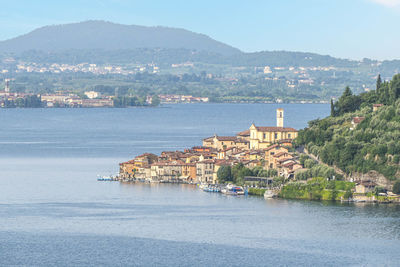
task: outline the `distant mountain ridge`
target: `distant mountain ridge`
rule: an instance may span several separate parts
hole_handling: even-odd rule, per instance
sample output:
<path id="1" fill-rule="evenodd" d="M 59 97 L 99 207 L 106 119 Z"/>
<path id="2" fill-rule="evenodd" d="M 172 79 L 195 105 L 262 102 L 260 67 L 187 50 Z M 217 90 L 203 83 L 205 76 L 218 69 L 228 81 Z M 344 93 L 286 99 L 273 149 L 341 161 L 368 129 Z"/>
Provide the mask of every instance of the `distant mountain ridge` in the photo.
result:
<path id="1" fill-rule="evenodd" d="M 207 51 L 224 55 L 231 55 L 240 53 L 242 52 L 238 49 L 213 39 L 203 34 L 195 33 L 184 29 L 164 27 L 159 26 L 155 27 L 151 27 L 132 25 L 125 25 L 102 21 L 93 20 L 83 22 L 59 25 L 45 26 L 23 35 L 7 40 L 0 42 L 0 52 L 8 52 L 19 53 L 30 50 L 39 50 L 47 52 L 52 52 L 73 49 L 92 49 L 113 50 L 143 48 L 162 48 L 173 49 L 182 48 L 203 51 Z"/>
<path id="2" fill-rule="evenodd" d="M 263 66 L 280 67 L 317 66 L 356 67 L 361 61 L 337 58 L 327 55 L 322 55 L 314 53 L 283 51 L 265 51 L 246 53 L 236 48 L 213 39 L 203 34 L 196 33 L 183 29 L 157 26 L 153 27 L 118 24 L 104 21 L 92 20 L 83 22 L 41 27 L 26 34 L 4 41 L 0 41 L 0 58 L 6 58 L 10 55 L 14 58 L 23 61 L 41 63 L 70 63 L 74 64 L 85 62 L 102 64 L 150 63 L 165 65 L 190 61 L 203 63 L 236 66 L 263 67 Z M 400 61 L 384 61 L 385 66 L 390 64 L 390 69 L 396 69 L 400 67 Z"/>

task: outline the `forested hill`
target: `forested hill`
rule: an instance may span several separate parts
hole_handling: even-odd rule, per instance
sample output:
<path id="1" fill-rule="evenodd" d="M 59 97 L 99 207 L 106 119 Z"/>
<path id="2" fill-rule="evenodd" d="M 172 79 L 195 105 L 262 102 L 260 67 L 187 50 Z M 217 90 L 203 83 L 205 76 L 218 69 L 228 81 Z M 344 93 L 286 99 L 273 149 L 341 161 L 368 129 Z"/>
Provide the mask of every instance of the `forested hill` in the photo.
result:
<path id="1" fill-rule="evenodd" d="M 125 25 L 102 21 L 85 21 L 85 22 L 48 26 L 37 29 L 31 32 L 12 39 L 0 42 L 0 52 L 13 52 L 18 53 L 30 50 L 40 50 L 44 52 L 48 52 L 63 51 L 72 49 L 95 50 L 114 50 L 144 48 L 160 48 L 173 49 L 182 48 L 201 51 L 206 51 L 223 55 L 231 55 L 242 52 L 240 50 L 223 43 L 215 40 L 203 34 L 196 33 L 183 29 L 164 27 L 150 27 L 134 25 Z"/>
<path id="2" fill-rule="evenodd" d="M 379 75 L 377 83 L 377 89 L 360 95 L 353 95 L 348 87 L 338 101 L 331 105 L 331 116 L 309 122 L 309 127 L 300 131 L 296 141 L 298 145 L 305 145 L 311 153 L 318 156 L 326 164 L 336 166 L 348 174 L 361 173 L 366 173 L 373 170 L 383 175 L 390 180 L 400 180 L 400 73 L 389 82 L 382 82 Z M 383 104 L 377 111 L 373 112 L 373 104 Z M 360 117 L 355 119 L 358 125 L 352 125 L 353 117 Z"/>
<path id="3" fill-rule="evenodd" d="M 266 66 L 279 67 L 318 66 L 355 67 L 361 62 L 312 53 L 283 51 L 266 51 L 245 53 L 229 45 L 213 39 L 203 34 L 196 33 L 183 29 L 164 27 L 150 27 L 134 25 L 125 25 L 102 21 L 85 21 L 85 22 L 57 25 L 45 26 L 23 35 L 8 40 L 0 41 L 0 54 L 5 58 L 11 56 L 21 61 L 40 63 L 57 63 L 78 64 L 84 62 L 99 64 L 145 63 L 168 64 L 184 62 L 200 62 L 210 64 L 220 64 L 224 65 L 261 67 Z M 400 64 L 394 63 L 391 69 L 398 67 Z"/>

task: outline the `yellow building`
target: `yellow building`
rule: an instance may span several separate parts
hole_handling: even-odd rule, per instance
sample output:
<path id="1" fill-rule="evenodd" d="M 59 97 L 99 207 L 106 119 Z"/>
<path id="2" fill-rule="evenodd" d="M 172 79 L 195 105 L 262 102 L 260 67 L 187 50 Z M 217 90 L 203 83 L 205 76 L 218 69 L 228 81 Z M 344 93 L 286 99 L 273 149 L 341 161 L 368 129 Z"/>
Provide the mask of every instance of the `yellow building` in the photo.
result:
<path id="1" fill-rule="evenodd" d="M 231 147 L 235 147 L 244 149 L 248 149 L 249 147 L 249 143 L 247 140 L 240 138 L 236 136 L 221 136 L 213 135 L 215 136 L 203 139 L 203 146 L 207 147 L 211 147 L 217 149 L 219 152 L 219 150 L 223 150 Z"/>
<path id="2" fill-rule="evenodd" d="M 293 128 L 283 127 L 258 127 L 252 124 L 250 128 L 250 149 L 262 149 L 266 148 L 272 144 L 284 139 L 288 139 L 292 140 L 297 137 L 298 131 Z"/>
<path id="3" fill-rule="evenodd" d="M 283 127 L 283 109 L 277 109 L 277 127 L 259 127 L 253 124 L 249 127 L 250 135 L 250 149 L 254 149 L 257 150 L 266 148 L 272 144 L 280 141 L 286 139 L 292 140 L 296 138 L 298 133 L 296 129 L 288 127 Z"/>

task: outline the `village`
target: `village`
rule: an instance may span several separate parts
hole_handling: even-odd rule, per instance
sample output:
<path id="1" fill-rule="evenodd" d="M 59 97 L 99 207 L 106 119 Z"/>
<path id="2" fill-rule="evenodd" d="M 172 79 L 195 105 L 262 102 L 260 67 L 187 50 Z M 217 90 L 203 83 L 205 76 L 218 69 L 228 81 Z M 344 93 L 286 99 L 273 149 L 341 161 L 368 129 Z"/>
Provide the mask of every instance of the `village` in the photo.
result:
<path id="1" fill-rule="evenodd" d="M 59 91 L 52 93 L 39 94 L 16 92 L 12 92 L 10 86 L 11 79 L 4 79 L 5 88 L 0 91 L 0 107 L 7 108 L 13 108 L 17 107 L 22 108 L 42 107 L 47 108 L 75 108 L 79 107 L 88 108 L 101 108 L 116 107 L 114 99 L 118 98 L 118 90 L 116 90 L 115 95 L 105 95 L 100 92 L 91 90 L 92 91 L 85 91 L 79 94 L 75 92 L 67 92 Z M 195 97 L 191 95 L 184 95 L 170 94 L 166 95 L 160 94 L 158 96 L 160 103 L 165 104 L 190 103 L 205 103 L 209 102 L 209 97 Z M 140 105 L 145 106 L 151 106 L 153 101 L 152 102 L 154 96 L 147 95 Z"/>
<path id="2" fill-rule="evenodd" d="M 173 183 L 197 184 L 206 191 L 218 192 L 222 189 L 220 185 L 228 182 L 220 176 L 219 169 L 228 167 L 233 168 L 239 165 L 248 170 L 256 170 L 257 175 L 245 175 L 239 183 L 239 188 L 262 188 L 267 190 L 262 192 L 271 196 L 277 196 L 281 187 L 291 181 L 306 184 L 307 180 L 312 181 L 313 177 L 306 179 L 299 177 L 309 169 L 301 158 L 305 157 L 315 162 L 312 164 L 319 164 L 319 160 L 306 151 L 299 151 L 294 148 L 294 140 L 299 133 L 296 129 L 289 127 L 284 127 L 284 111 L 281 107 L 276 112 L 276 126 L 257 126 L 253 123 L 247 130 L 238 133 L 234 136 L 220 136 L 216 135 L 202 139 L 202 146 L 196 146 L 179 151 L 163 151 L 159 156 L 151 153 L 145 153 L 125 162 L 120 163 L 119 174 L 115 179 L 124 182 Z M 351 197 L 345 201 L 368 202 L 376 202 L 378 196 L 372 195 L 380 185 L 371 180 L 355 180 L 350 177 L 348 184 L 352 185 Z M 386 197 L 394 197 L 395 202 L 399 201 L 398 197 L 391 192 L 379 192 L 379 196 L 386 201 Z M 350 130 L 355 128 L 364 118 L 360 117 L 353 117 Z M 374 105 L 374 112 L 383 105 Z M 335 180 L 335 174 L 326 180 Z M 275 181 L 279 181 L 278 185 Z"/>
<path id="3" fill-rule="evenodd" d="M 249 129 L 238 133 L 234 136 L 220 136 L 216 135 L 203 139 L 202 146 L 196 146 L 180 151 L 163 151 L 160 156 L 154 154 L 146 153 L 138 156 L 133 159 L 126 162 L 120 163 L 119 179 L 123 181 L 166 182 L 190 183 L 195 184 L 219 184 L 218 171 L 222 166 L 234 166 L 241 163 L 244 167 L 252 169 L 257 167 L 267 170 L 276 170 L 277 175 L 289 179 L 294 178 L 297 172 L 303 169 L 298 157 L 292 147 L 292 142 L 297 136 L 298 131 L 293 128 L 283 126 L 284 118 L 284 110 L 280 108 L 277 111 L 277 126 L 273 127 L 262 127 L 252 124 Z M 244 177 L 248 182 L 261 181 L 267 182 L 272 180 L 268 177 Z"/>

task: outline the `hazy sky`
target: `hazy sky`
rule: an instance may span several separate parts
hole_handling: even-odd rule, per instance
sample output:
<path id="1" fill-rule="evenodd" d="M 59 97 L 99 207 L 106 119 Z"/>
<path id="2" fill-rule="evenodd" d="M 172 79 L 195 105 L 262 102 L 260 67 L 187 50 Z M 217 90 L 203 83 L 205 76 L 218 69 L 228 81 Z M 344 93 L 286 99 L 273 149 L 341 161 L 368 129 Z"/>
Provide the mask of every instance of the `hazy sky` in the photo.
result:
<path id="1" fill-rule="evenodd" d="M 0 40 L 11 38 L 28 32 L 38 27 L 53 24 L 60 24 L 95 19 L 105 20 L 120 23 L 153 26 L 158 25 L 183 28 L 204 34 L 245 51 L 280 50 L 315 52 L 340 57 L 359 59 L 364 57 L 380 59 L 400 59 L 400 0 L 251 0 L 203 0 L 199 1 L 183 0 L 64 0 L 0 0 Z"/>

